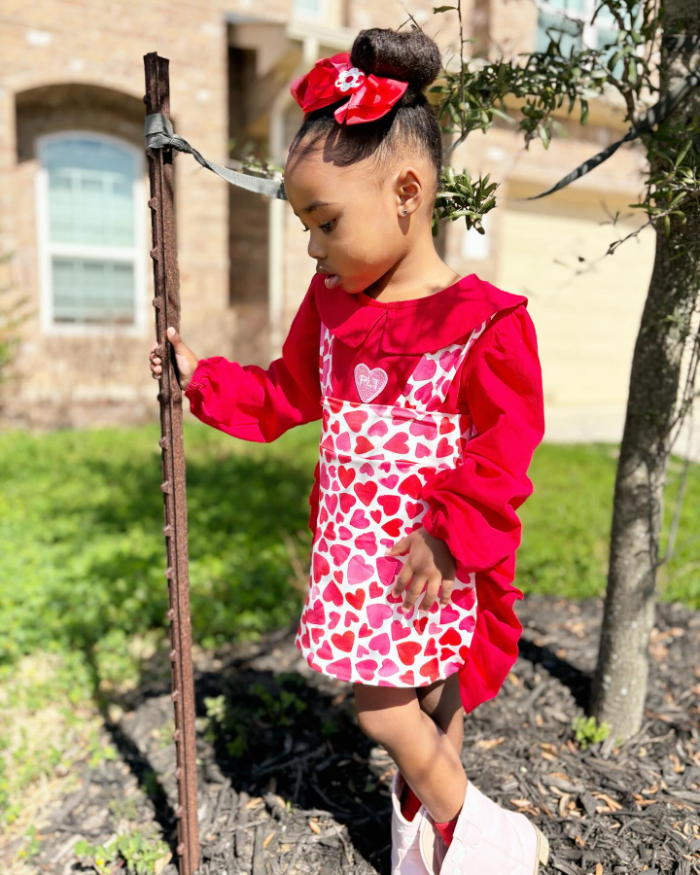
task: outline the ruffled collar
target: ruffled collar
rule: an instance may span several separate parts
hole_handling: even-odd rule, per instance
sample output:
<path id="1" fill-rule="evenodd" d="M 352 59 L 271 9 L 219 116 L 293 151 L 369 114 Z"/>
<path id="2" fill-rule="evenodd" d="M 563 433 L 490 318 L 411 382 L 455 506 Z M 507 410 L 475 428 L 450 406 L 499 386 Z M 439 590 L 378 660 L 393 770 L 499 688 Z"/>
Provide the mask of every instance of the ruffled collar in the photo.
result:
<path id="1" fill-rule="evenodd" d="M 322 321 L 336 338 L 349 346 L 358 347 L 379 322 L 383 323 L 379 347 L 385 353 L 417 353 L 432 352 L 463 339 L 485 320 L 499 311 L 513 309 L 522 304 L 527 306 L 528 298 L 501 290 L 474 274 L 467 275 L 451 286 L 427 297 L 397 302 L 379 302 L 361 292 L 354 294 L 326 288 L 321 274 L 313 277 L 316 306 Z"/>

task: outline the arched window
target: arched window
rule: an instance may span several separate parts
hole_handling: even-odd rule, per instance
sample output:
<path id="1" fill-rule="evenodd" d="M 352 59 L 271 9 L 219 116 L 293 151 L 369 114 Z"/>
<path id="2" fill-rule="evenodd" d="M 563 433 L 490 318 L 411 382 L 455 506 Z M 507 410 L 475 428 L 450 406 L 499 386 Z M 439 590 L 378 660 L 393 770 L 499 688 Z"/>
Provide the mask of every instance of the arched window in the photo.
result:
<path id="1" fill-rule="evenodd" d="M 142 328 L 144 276 L 142 244 L 143 239 L 143 156 L 132 144 L 94 132 L 73 131 L 47 135 L 38 139 L 37 148 L 40 165 L 37 181 L 37 212 L 42 283 L 42 320 L 46 330 L 85 333 L 98 329 L 121 327 L 130 333 Z"/>

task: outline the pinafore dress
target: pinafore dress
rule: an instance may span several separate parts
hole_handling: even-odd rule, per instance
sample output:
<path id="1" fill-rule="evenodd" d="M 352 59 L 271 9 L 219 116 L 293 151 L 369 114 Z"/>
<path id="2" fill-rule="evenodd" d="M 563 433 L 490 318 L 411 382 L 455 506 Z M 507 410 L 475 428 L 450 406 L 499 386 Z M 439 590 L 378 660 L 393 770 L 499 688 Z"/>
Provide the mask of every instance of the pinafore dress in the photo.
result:
<path id="1" fill-rule="evenodd" d="M 439 411 L 460 365 L 493 316 L 476 328 L 465 341 L 422 355 L 396 403 L 371 404 L 388 382 L 385 370 L 357 364 L 354 376 L 361 402 L 331 397 L 331 377 L 334 336 L 322 322 L 319 360 L 323 430 L 320 439 L 318 515 L 312 551 L 309 585 L 294 643 L 312 669 L 348 682 L 357 682 L 376 686 L 413 687 L 427 686 L 460 670 L 473 637 L 478 609 L 474 573 L 457 574 L 449 604 L 440 608 L 438 595 L 427 615 L 417 613 L 426 590 L 408 612 L 403 609 L 404 594 L 392 596 L 393 585 L 409 554 L 386 558 L 384 551 L 419 527 L 429 504 L 420 497 L 425 483 L 442 469 L 462 465 L 464 445 L 476 433 L 468 413 L 447 413 Z"/>

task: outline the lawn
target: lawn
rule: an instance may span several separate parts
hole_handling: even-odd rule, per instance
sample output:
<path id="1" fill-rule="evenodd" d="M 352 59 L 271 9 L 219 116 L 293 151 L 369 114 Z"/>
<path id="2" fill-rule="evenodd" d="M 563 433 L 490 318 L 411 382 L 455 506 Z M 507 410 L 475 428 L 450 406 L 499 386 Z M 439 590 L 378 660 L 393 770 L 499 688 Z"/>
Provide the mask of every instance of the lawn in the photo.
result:
<path id="1" fill-rule="evenodd" d="M 159 439 L 157 423 L 136 429 L 56 432 L 35 437 L 16 431 L 0 435 L 0 608 L 0 663 L 39 649 L 77 650 L 89 656 L 92 668 L 101 676 L 100 663 L 118 657 L 128 636 L 165 627 L 166 591 Z M 269 446 L 240 441 L 198 423 L 185 424 L 188 493 L 190 573 L 194 638 L 204 647 L 247 638 L 289 622 L 298 612 L 302 598 L 301 586 L 290 584 L 293 566 L 305 568 L 310 546 L 308 494 L 312 481 L 318 435 L 318 423 L 291 431 Z M 609 445 L 543 445 L 538 449 L 529 472 L 536 489 L 520 511 L 523 527 L 516 582 L 522 590 L 579 599 L 604 592 L 616 447 Z M 696 534 L 700 527 L 700 471 L 692 465 L 673 559 L 660 570 L 660 596 L 700 607 L 700 580 L 696 572 L 700 551 Z M 670 518 L 682 465 L 674 459 L 669 475 L 665 529 Z"/>

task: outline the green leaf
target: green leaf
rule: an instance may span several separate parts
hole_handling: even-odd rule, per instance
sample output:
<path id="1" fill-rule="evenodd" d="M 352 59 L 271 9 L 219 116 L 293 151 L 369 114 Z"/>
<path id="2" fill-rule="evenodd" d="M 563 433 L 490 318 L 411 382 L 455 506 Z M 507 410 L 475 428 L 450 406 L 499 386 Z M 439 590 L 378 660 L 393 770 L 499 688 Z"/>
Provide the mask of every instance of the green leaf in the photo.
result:
<path id="1" fill-rule="evenodd" d="M 433 13 L 442 13 L 451 10 L 457 10 L 458 7 L 446 5 L 433 8 Z"/>

